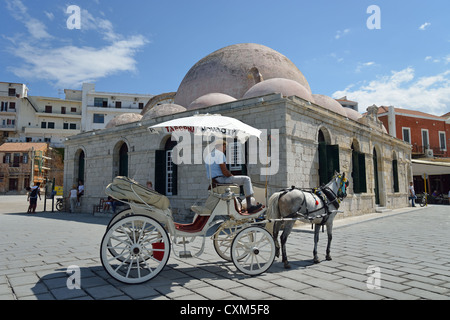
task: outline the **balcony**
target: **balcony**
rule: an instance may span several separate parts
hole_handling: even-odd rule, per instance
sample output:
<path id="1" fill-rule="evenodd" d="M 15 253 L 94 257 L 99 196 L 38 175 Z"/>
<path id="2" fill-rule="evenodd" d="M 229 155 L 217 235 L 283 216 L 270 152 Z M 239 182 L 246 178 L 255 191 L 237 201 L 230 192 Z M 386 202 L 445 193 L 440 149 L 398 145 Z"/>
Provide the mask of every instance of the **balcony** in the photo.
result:
<path id="1" fill-rule="evenodd" d="M 5 131 L 9 131 L 13 132 L 16 131 L 16 125 L 4 125 L 0 124 L 0 130 Z"/>
<path id="2" fill-rule="evenodd" d="M 439 147 L 432 146 L 428 145 L 426 146 L 412 145 L 412 155 L 418 156 L 437 157 L 444 157 L 446 154 L 446 150 L 443 150 Z"/>

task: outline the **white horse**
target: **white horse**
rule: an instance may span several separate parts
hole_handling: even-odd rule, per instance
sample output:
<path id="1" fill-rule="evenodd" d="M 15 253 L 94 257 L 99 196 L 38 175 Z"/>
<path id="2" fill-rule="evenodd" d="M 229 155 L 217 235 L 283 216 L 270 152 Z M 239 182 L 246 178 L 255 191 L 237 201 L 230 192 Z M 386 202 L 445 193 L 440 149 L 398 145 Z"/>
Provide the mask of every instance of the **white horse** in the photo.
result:
<path id="1" fill-rule="evenodd" d="M 315 224 L 314 239 L 314 263 L 319 263 L 320 261 L 317 255 L 317 245 L 319 238 L 320 227 L 325 225 L 327 230 L 328 242 L 326 252 L 326 260 L 331 260 L 330 248 L 332 237 L 332 231 L 333 221 L 339 207 L 339 203 L 347 196 L 346 191 L 348 184 L 345 174 L 336 173 L 328 184 L 319 188 L 306 190 L 298 189 L 294 187 L 273 194 L 269 199 L 267 213 L 266 217 L 270 222 L 265 226 L 270 232 L 273 227 L 272 233 L 276 247 L 276 257 L 279 257 L 280 246 L 278 242 L 278 234 L 283 224 L 284 224 L 283 232 L 281 238 L 282 259 L 285 268 L 290 268 L 286 252 L 285 244 L 296 220 L 299 220 Z M 284 221 L 270 221 L 272 219 L 287 219 Z"/>

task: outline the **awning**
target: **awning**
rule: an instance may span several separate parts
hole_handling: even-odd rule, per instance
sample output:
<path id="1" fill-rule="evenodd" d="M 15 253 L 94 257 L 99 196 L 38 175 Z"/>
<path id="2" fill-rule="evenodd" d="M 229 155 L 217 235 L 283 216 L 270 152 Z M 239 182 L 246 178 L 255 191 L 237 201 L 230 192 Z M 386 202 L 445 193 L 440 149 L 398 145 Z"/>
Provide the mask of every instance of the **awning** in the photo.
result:
<path id="1" fill-rule="evenodd" d="M 413 175 L 416 176 L 422 176 L 423 174 L 432 175 L 443 175 L 450 174 L 450 163 L 433 161 L 421 160 L 412 159 L 412 163 Z"/>

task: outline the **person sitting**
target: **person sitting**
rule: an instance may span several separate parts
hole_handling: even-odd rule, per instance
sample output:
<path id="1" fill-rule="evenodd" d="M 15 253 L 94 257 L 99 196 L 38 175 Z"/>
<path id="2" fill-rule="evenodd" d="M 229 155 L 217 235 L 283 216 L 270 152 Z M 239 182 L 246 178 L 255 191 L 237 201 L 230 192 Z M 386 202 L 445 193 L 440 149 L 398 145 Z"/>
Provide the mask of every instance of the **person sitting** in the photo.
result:
<path id="1" fill-rule="evenodd" d="M 243 186 L 244 192 L 246 199 L 246 203 L 249 204 L 251 203 L 251 198 L 254 193 L 251 180 L 248 176 L 233 176 L 226 166 L 226 157 L 224 153 L 226 148 L 226 141 L 220 140 L 216 140 L 216 144 L 214 149 L 205 159 L 205 163 L 207 174 L 207 178 L 217 183 L 224 184 L 235 184 Z M 261 209 L 262 205 L 258 204 L 259 205 L 252 205 L 247 208 L 247 213 L 254 213 Z"/>
<path id="2" fill-rule="evenodd" d="M 111 207 L 113 204 L 114 199 L 110 196 L 108 196 L 107 200 L 104 202 L 103 207 L 103 212 L 105 212 L 109 211 Z"/>

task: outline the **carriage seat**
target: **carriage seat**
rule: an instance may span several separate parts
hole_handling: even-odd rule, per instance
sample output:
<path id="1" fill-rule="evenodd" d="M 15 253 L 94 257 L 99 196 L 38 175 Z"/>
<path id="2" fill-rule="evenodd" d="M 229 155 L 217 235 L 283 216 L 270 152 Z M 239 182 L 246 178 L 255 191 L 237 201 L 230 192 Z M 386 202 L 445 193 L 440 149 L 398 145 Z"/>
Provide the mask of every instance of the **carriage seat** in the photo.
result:
<path id="1" fill-rule="evenodd" d="M 174 223 L 176 229 L 183 232 L 192 233 L 196 233 L 202 231 L 208 220 L 209 220 L 210 216 L 204 216 L 196 215 L 192 223 L 188 224 Z"/>
<path id="2" fill-rule="evenodd" d="M 237 194 L 241 193 L 240 192 L 240 188 L 238 185 L 234 184 L 221 184 L 215 181 L 213 178 L 212 183 L 208 185 L 208 190 L 211 190 L 211 185 L 213 189 L 212 190 L 214 193 L 218 193 L 221 194 L 225 193 L 227 188 L 230 188 L 231 192 Z"/>

